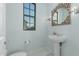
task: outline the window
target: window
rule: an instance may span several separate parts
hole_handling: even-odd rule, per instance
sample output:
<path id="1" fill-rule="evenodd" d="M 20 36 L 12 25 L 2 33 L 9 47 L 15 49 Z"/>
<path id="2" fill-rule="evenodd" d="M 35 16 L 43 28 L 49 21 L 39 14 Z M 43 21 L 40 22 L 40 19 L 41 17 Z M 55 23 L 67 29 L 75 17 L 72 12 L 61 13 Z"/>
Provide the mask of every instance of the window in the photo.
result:
<path id="1" fill-rule="evenodd" d="M 34 3 L 24 3 L 23 6 L 23 30 L 35 30 L 35 28 L 36 22 L 35 24 L 36 20 L 36 4 Z"/>

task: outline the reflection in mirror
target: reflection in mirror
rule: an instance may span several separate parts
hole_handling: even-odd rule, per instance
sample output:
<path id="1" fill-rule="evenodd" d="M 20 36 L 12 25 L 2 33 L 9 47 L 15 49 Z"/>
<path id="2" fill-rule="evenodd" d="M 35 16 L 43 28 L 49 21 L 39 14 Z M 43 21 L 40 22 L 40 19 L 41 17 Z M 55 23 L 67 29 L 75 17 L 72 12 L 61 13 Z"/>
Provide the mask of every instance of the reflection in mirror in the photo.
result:
<path id="1" fill-rule="evenodd" d="M 52 12 L 52 24 L 53 26 L 58 25 L 70 24 L 71 17 L 70 12 L 71 8 L 70 10 L 71 6 L 70 5 L 72 4 L 69 3 L 60 3 L 62 4 L 58 4 L 58 5 Z"/>
<path id="2" fill-rule="evenodd" d="M 61 24 L 63 21 L 64 23 L 64 21 L 68 15 L 67 9 L 63 8 L 57 10 L 58 12 L 58 24 Z"/>

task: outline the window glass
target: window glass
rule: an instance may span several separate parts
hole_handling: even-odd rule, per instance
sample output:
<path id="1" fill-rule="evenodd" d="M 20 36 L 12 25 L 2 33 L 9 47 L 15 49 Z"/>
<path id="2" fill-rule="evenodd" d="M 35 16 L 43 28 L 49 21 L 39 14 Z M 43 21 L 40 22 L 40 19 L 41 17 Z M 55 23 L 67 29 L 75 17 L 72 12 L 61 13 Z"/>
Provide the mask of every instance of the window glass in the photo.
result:
<path id="1" fill-rule="evenodd" d="M 34 4 L 30 4 L 30 9 L 34 10 Z"/>
<path id="2" fill-rule="evenodd" d="M 25 15 L 29 15 L 29 9 L 25 9 L 24 7 L 24 13 Z"/>
<path id="3" fill-rule="evenodd" d="M 29 8 L 29 3 L 24 3 L 24 7 L 27 8 Z"/>
<path id="4" fill-rule="evenodd" d="M 35 22 L 36 18 L 34 17 L 36 17 L 35 13 L 36 15 L 35 4 L 33 3 L 24 3 L 23 6 L 24 6 L 23 13 L 24 17 L 23 18 L 24 23 L 23 21 L 24 25 L 23 26 L 24 28 L 22 29 L 27 30 L 35 30 Z"/>
<path id="5" fill-rule="evenodd" d="M 34 16 L 34 11 L 32 10 L 30 10 L 30 15 L 33 16 Z"/>
<path id="6" fill-rule="evenodd" d="M 34 24 L 34 17 L 30 17 L 30 23 L 33 24 Z"/>
<path id="7" fill-rule="evenodd" d="M 34 26 L 34 24 L 30 24 L 30 27 L 33 28 Z"/>
<path id="8" fill-rule="evenodd" d="M 24 16 L 24 21 L 25 19 L 26 23 L 29 23 L 29 17 Z"/>

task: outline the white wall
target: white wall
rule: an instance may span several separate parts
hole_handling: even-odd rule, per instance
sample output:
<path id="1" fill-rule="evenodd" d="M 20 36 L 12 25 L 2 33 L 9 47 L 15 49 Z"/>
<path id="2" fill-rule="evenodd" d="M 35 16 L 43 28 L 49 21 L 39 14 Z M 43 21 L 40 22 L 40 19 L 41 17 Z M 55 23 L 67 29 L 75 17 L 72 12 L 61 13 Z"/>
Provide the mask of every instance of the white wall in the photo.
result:
<path id="1" fill-rule="evenodd" d="M 4 36 L 5 34 L 5 4 L 0 3 L 0 36 Z"/>
<path id="2" fill-rule="evenodd" d="M 2 34 L 2 4 L 0 4 L 0 37 Z"/>
<path id="3" fill-rule="evenodd" d="M 43 47 L 44 47 L 48 46 L 46 45 L 48 37 L 46 36 L 48 35 L 47 32 L 47 22 L 46 24 L 47 20 L 46 16 L 47 18 L 46 4 L 36 4 L 36 30 L 34 31 L 23 31 L 23 4 L 8 4 L 10 3 L 6 4 L 6 27 L 7 41 L 7 46 L 8 54 L 12 54 L 10 53 L 21 50 L 26 50 L 26 52 L 32 51 Z M 24 46 L 24 41 L 26 40 L 30 40 L 30 43 L 28 45 Z"/>
<path id="4" fill-rule="evenodd" d="M 79 14 L 74 14 L 76 15 L 71 15 L 71 24 L 69 25 L 53 26 L 54 27 L 50 26 L 48 27 L 49 29 L 48 28 L 49 32 L 49 35 L 51 35 L 54 31 L 67 36 L 67 38 L 66 42 L 63 43 L 62 50 L 62 55 L 65 56 L 79 56 Z M 49 4 L 48 11 L 48 15 L 50 15 L 50 11 L 54 9 L 58 4 Z M 79 6 L 78 4 L 72 4 L 72 6 L 77 5 L 75 6 Z M 51 46 L 51 43 L 50 44 Z"/>

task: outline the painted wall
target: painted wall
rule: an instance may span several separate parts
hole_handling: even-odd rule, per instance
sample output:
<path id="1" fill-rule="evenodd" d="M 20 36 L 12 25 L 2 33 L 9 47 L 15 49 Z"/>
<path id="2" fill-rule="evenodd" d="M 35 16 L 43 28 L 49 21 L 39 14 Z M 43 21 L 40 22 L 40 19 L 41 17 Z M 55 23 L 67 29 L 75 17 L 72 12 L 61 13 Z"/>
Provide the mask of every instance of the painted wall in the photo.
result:
<path id="1" fill-rule="evenodd" d="M 4 36 L 5 34 L 5 4 L 0 3 L 0 36 Z"/>
<path id="2" fill-rule="evenodd" d="M 62 54 L 63 56 L 79 56 L 79 25 L 78 24 L 79 24 L 79 20 L 78 19 L 79 19 L 79 14 L 71 15 L 71 24 L 70 25 L 53 26 L 53 27 L 52 26 L 47 27 L 50 29 L 48 29 L 49 30 L 49 35 L 51 35 L 55 31 L 55 32 L 65 35 L 67 37 L 66 41 L 63 43 L 63 46 L 62 46 Z M 48 15 L 50 15 L 52 9 L 53 10 L 58 4 L 49 4 L 49 7 L 48 7 Z M 78 6 L 79 4 L 72 4 L 72 6 Z M 51 43 L 50 43 L 51 46 Z M 49 16 L 50 17 L 50 16 Z"/>
<path id="3" fill-rule="evenodd" d="M 7 39 L 7 48 L 8 52 L 7 53 L 8 55 L 12 53 L 17 51 L 24 50 L 27 52 L 34 51 L 37 49 L 42 48 L 48 46 L 46 45 L 47 41 L 48 37 L 47 38 L 48 35 L 47 30 L 48 32 L 47 27 L 47 13 L 45 12 L 47 12 L 46 8 L 46 4 L 36 4 L 36 30 L 34 31 L 23 31 L 23 4 L 8 4 L 10 3 L 6 4 L 6 29 L 7 37 L 6 35 Z M 25 45 L 24 43 L 26 40 L 30 40 L 30 43 Z"/>

